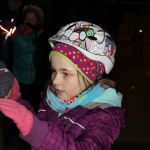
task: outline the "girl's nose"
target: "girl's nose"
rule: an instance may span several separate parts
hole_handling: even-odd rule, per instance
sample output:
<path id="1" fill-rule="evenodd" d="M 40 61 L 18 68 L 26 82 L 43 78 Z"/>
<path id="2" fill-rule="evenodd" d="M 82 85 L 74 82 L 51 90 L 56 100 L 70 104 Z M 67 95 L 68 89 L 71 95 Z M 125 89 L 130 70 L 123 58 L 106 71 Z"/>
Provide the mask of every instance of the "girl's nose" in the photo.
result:
<path id="1" fill-rule="evenodd" d="M 52 78 L 52 81 L 53 85 L 57 85 L 60 84 L 61 80 L 59 74 L 56 73 Z"/>

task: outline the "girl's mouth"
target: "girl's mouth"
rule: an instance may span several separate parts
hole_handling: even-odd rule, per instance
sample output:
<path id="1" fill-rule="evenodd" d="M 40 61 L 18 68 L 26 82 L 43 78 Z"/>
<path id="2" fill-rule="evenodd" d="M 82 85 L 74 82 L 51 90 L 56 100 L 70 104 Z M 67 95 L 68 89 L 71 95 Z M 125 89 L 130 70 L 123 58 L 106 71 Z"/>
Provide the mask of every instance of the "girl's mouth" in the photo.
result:
<path id="1" fill-rule="evenodd" d="M 62 90 L 56 89 L 55 92 L 57 96 L 59 96 L 63 94 L 65 92 Z"/>

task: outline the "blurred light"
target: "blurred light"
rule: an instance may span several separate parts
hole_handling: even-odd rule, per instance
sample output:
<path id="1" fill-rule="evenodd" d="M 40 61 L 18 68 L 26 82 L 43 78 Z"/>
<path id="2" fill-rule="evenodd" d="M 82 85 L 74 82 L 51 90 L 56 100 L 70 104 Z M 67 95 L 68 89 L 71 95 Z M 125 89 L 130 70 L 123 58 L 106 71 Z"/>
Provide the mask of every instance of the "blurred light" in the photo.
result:
<path id="1" fill-rule="evenodd" d="M 144 31 L 141 29 L 139 29 L 139 33 L 142 33 Z"/>
<path id="2" fill-rule="evenodd" d="M 5 32 L 6 32 L 6 37 L 10 36 L 15 32 L 16 28 L 16 26 L 14 26 L 11 28 L 9 29 L 11 30 L 8 30 L 1 25 L 0 24 L 0 29 Z M 11 23 L 15 22 L 14 21 L 13 17 L 11 20 Z"/>
<path id="3" fill-rule="evenodd" d="M 0 29 L 6 32 L 7 33 L 9 33 L 9 31 L 3 27 L 1 26 L 3 25 L 0 25 Z"/>
<path id="4" fill-rule="evenodd" d="M 14 19 L 12 17 L 11 22 L 14 22 Z"/>
<path id="5" fill-rule="evenodd" d="M 131 90 L 135 90 L 135 86 L 133 84 L 131 87 Z"/>
<path id="6" fill-rule="evenodd" d="M 11 37 L 12 33 L 13 35 L 16 29 L 16 26 L 15 26 L 12 27 L 8 30 L 1 25 L 0 24 L 0 29 L 6 33 L 4 42 L 5 44 L 5 42 L 10 35 Z M 13 17 L 11 20 L 11 23 L 15 22 L 14 21 Z"/>
<path id="7" fill-rule="evenodd" d="M 150 77 L 150 71 L 147 72 L 148 77 Z"/>

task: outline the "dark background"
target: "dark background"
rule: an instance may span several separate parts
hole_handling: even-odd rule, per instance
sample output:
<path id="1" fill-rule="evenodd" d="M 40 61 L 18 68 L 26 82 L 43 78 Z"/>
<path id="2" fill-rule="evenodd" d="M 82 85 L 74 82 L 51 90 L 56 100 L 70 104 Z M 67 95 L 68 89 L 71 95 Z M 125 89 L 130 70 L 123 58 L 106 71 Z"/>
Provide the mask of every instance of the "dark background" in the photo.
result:
<path id="1" fill-rule="evenodd" d="M 18 25 L 21 20 L 21 15 L 22 9 L 25 4 L 36 4 L 40 6 L 44 11 L 45 15 L 45 20 L 44 24 L 47 31 L 47 36 L 51 36 L 62 26 L 66 24 L 74 21 L 83 20 L 92 22 L 102 27 L 110 33 L 114 39 L 117 45 L 116 64 L 113 70 L 110 75 L 114 79 L 119 83 L 122 89 L 123 95 L 124 93 L 123 106 L 127 109 L 126 116 L 126 128 L 121 131 L 121 135 L 116 142 L 113 147 L 114 150 L 125 150 L 129 149 L 136 150 L 150 150 L 150 87 L 149 89 L 150 82 L 150 35 L 150 1 L 146 0 L 139 1 L 137 0 L 89 0 L 45 0 L 29 0 L 23 1 L 21 7 L 14 9 L 15 5 L 16 5 L 22 0 L 0 0 L 0 20 L 11 19 L 13 16 L 18 21 Z M 11 9 L 8 7 L 8 2 L 12 7 Z"/>

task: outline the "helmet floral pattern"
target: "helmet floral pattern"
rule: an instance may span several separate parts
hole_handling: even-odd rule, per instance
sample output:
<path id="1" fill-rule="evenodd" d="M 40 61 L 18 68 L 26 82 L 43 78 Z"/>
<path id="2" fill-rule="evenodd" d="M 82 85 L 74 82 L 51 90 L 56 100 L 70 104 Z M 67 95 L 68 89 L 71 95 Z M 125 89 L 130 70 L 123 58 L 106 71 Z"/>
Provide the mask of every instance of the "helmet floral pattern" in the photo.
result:
<path id="1" fill-rule="evenodd" d="M 62 42 L 73 46 L 83 53 L 84 54 L 91 59 L 102 62 L 105 65 L 106 73 L 109 73 L 114 63 L 114 56 L 116 51 L 116 47 L 114 42 L 112 41 L 111 36 L 100 27 L 92 23 L 83 21 L 77 21 L 79 22 L 75 22 L 68 24 L 60 29 L 55 35 L 49 38 L 50 43 L 53 48 L 54 41 L 55 42 Z"/>
<path id="2" fill-rule="evenodd" d="M 69 25 L 65 27 L 67 28 L 63 28 L 63 32 L 61 29 L 61 34 L 60 33 L 57 35 L 60 35 L 59 38 L 70 41 L 73 44 L 94 54 L 96 54 L 107 55 L 110 59 L 115 49 L 115 46 L 113 42 L 111 41 L 110 36 L 108 33 L 104 32 L 104 30 L 103 29 L 99 27 L 94 24 L 88 23 L 89 22 L 82 24 L 80 23 L 82 22 L 78 22 L 78 23 L 71 24 L 67 24 Z"/>

